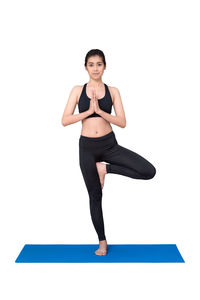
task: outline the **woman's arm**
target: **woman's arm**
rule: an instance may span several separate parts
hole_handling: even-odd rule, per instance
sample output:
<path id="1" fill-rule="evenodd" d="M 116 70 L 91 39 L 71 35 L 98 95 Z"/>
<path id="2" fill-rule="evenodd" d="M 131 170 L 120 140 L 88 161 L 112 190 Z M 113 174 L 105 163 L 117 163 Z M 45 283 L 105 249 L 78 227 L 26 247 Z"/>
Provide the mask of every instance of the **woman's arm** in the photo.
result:
<path id="1" fill-rule="evenodd" d="M 107 113 L 100 109 L 97 113 L 102 117 L 109 122 L 114 124 L 122 128 L 126 127 L 126 119 L 124 110 L 121 98 L 120 93 L 118 89 L 114 87 L 112 87 L 113 95 L 113 104 L 116 115 L 117 116 L 110 115 L 112 114 Z"/>
<path id="2" fill-rule="evenodd" d="M 74 115 L 73 116 L 76 107 L 77 101 L 77 97 L 78 93 L 77 92 L 78 86 L 74 86 L 71 91 L 63 114 L 61 122 L 63 126 L 66 126 L 77 122 L 85 118 L 89 115 L 92 113 L 88 110 L 84 112 Z"/>

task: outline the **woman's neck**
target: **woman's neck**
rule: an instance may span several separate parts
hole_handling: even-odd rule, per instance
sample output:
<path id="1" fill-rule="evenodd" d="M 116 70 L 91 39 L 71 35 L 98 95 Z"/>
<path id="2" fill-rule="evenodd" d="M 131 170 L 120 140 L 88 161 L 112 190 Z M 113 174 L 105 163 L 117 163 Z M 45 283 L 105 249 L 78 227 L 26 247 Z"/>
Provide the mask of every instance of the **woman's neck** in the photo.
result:
<path id="1" fill-rule="evenodd" d="M 88 83 L 88 85 L 92 87 L 97 88 L 101 87 L 103 83 L 101 79 L 100 80 L 96 80 L 90 79 Z"/>

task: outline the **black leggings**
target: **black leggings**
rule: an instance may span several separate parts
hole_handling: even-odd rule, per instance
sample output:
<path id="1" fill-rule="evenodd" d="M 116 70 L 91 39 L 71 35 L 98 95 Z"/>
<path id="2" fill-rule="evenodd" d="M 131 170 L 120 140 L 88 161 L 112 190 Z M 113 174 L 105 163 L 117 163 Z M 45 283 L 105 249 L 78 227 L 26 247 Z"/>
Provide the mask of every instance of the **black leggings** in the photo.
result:
<path id="1" fill-rule="evenodd" d="M 104 223 L 102 209 L 102 190 L 98 173 L 96 163 L 102 161 L 107 162 L 106 167 L 107 173 L 112 173 L 130 177 L 136 179 L 150 179 L 154 177 L 156 173 L 155 167 L 147 160 L 138 154 L 130 150 L 119 145 L 113 131 L 101 137 L 92 137 L 80 136 L 79 141 L 79 163 L 89 196 L 90 204 L 90 212 L 93 224 L 97 233 L 99 241 L 106 239 L 104 228 Z"/>

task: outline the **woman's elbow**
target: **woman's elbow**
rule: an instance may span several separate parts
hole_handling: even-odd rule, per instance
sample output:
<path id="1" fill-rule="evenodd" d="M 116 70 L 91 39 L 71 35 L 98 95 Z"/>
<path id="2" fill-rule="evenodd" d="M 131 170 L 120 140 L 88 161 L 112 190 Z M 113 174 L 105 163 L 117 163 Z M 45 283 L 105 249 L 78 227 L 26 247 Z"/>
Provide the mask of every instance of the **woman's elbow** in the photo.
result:
<path id="1" fill-rule="evenodd" d="M 65 118 L 62 118 L 61 123 L 63 127 L 64 125 L 64 127 L 68 125 L 68 124 Z"/>
<path id="2" fill-rule="evenodd" d="M 126 127 L 126 121 L 125 119 L 122 123 L 121 127 L 124 128 Z"/>

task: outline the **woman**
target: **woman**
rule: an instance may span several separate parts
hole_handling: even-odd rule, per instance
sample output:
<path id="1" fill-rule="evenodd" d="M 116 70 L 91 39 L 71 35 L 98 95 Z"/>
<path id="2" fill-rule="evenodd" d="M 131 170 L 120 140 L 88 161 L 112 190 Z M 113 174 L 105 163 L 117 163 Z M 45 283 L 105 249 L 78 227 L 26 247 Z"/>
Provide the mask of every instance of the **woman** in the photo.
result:
<path id="1" fill-rule="evenodd" d="M 62 117 L 62 125 L 66 126 L 82 120 L 82 129 L 79 141 L 79 162 L 85 184 L 89 195 L 90 205 L 90 212 L 93 224 L 98 236 L 99 242 L 99 247 L 95 252 L 96 255 L 107 255 L 107 243 L 104 229 L 104 225 L 102 209 L 102 191 L 104 184 L 104 178 L 107 173 L 113 173 L 137 179 L 150 179 L 154 177 L 156 170 L 154 166 L 144 158 L 136 153 L 119 145 L 116 138 L 110 123 L 114 124 L 122 128 L 126 127 L 126 120 L 122 102 L 119 91 L 116 87 L 109 87 L 102 82 L 102 76 L 106 67 L 106 63 L 104 53 L 98 49 L 92 49 L 87 54 L 85 58 L 85 68 L 89 74 L 90 80 L 82 86 L 74 86 L 70 93 L 69 98 Z M 73 115 L 76 105 L 78 105 L 79 110 L 79 114 Z M 116 115 L 111 115 L 112 105 L 114 108 Z M 102 163 L 103 161 L 109 164 Z"/>

